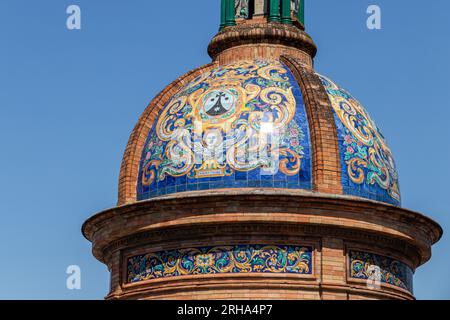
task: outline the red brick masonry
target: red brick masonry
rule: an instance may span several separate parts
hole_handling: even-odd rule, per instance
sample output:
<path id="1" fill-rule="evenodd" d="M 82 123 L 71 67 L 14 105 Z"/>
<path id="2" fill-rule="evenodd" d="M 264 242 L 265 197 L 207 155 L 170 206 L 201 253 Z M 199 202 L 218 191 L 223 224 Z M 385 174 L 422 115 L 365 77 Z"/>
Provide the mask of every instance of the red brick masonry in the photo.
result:
<path id="1" fill-rule="evenodd" d="M 377 202 L 342 196 L 314 193 L 296 190 L 258 189 L 227 189 L 212 191 L 183 193 L 118 207 L 99 213 L 87 221 L 83 227 L 83 233 L 93 244 L 93 252 L 96 258 L 108 265 L 111 272 L 111 291 L 107 298 L 114 299 L 210 298 L 295 299 L 299 298 L 324 299 L 353 299 L 364 298 L 387 299 L 414 299 L 410 292 L 384 283 L 378 290 L 368 289 L 367 285 L 349 278 L 346 255 L 349 247 L 390 256 L 410 266 L 414 270 L 431 257 L 431 245 L 438 241 L 442 233 L 441 227 L 430 219 L 414 212 Z M 249 243 L 297 244 L 306 245 L 311 244 L 314 248 L 314 276 L 254 274 L 199 275 L 157 279 L 135 284 L 126 284 L 126 256 L 177 248 L 241 244 Z"/>

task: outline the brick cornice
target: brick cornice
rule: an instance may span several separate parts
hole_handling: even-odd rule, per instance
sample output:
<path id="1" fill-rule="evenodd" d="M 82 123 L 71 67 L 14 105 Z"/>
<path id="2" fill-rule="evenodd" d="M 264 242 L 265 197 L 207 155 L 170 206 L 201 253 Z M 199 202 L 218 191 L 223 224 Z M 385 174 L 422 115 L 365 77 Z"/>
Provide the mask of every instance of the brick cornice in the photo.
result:
<path id="1" fill-rule="evenodd" d="M 312 39 L 307 33 L 293 26 L 285 25 L 277 23 L 259 23 L 255 24 L 240 24 L 236 26 L 227 28 L 217 34 L 211 41 L 208 47 L 208 54 L 215 60 L 220 53 L 230 48 L 244 45 L 273 44 L 281 45 L 294 48 L 304 52 L 312 58 L 317 54 L 317 48 Z"/>
<path id="2" fill-rule="evenodd" d="M 384 252 L 388 247 L 391 255 L 398 251 L 397 256 L 408 256 L 408 265 L 415 269 L 421 262 L 421 258 L 417 253 L 417 248 L 403 239 L 393 237 L 391 238 L 377 232 L 341 226 L 324 225 L 320 224 L 284 223 L 277 221 L 270 222 L 252 221 L 227 222 L 217 221 L 217 223 L 195 224 L 190 226 L 172 227 L 166 227 L 161 229 L 142 232 L 121 238 L 104 247 L 102 252 L 103 260 L 107 261 L 113 252 L 152 244 L 160 245 L 163 238 L 165 246 L 179 247 L 180 238 L 187 243 L 191 241 L 204 241 L 206 246 L 212 238 L 228 239 L 228 243 L 245 243 L 250 234 L 253 241 L 258 234 L 264 236 L 265 241 L 273 243 L 280 242 L 279 238 L 281 234 L 286 239 L 306 238 L 310 240 L 317 236 L 336 237 L 344 239 L 350 242 L 358 241 L 359 245 L 364 245 L 373 249 L 379 247 L 379 252 Z"/>
<path id="3" fill-rule="evenodd" d="M 323 292 L 344 294 L 348 300 L 348 295 L 360 294 L 373 299 L 390 300 L 390 299 L 411 300 L 415 299 L 410 293 L 393 289 L 391 290 L 384 288 L 380 291 L 369 290 L 362 285 L 356 286 L 343 285 L 339 286 L 319 283 L 317 284 L 297 280 L 293 281 L 286 280 L 282 282 L 267 278 L 247 276 L 247 278 L 241 277 L 219 277 L 216 279 L 203 278 L 199 277 L 192 281 L 188 281 L 179 279 L 168 279 L 154 285 L 149 283 L 135 286 L 124 290 L 117 294 L 111 294 L 107 298 L 111 300 L 119 299 L 132 300 L 146 298 L 156 296 L 160 299 L 179 299 L 181 293 L 188 295 L 192 289 L 192 297 L 199 291 L 204 291 L 211 299 L 211 291 L 214 292 L 218 299 L 230 298 L 230 296 L 217 294 L 219 291 L 229 292 L 233 289 L 247 290 L 251 291 L 260 290 L 263 292 L 267 292 L 279 290 L 297 292 L 301 291 L 312 292 L 318 291 L 322 294 Z M 242 299 L 234 292 L 235 298 Z M 268 298 L 262 294 L 261 297 Z"/>
<path id="4" fill-rule="evenodd" d="M 155 119 L 160 111 L 173 95 L 187 83 L 195 78 L 200 74 L 213 68 L 214 64 L 211 63 L 195 69 L 185 74 L 174 81 L 157 95 L 148 106 L 143 113 L 131 134 L 126 147 L 123 158 L 120 171 L 118 198 L 118 205 L 135 202 L 136 200 L 136 184 L 138 179 L 139 165 L 140 160 L 146 139 Z"/>
<path id="5" fill-rule="evenodd" d="M 342 194 L 343 190 L 341 183 L 341 173 L 340 154 L 336 127 L 331 104 L 320 80 L 312 68 L 302 63 L 299 59 L 289 56 L 282 56 L 281 61 L 286 64 L 293 74 L 300 86 L 304 100 L 309 124 L 311 138 L 313 165 L 313 190 L 321 193 Z"/>
<path id="6" fill-rule="evenodd" d="M 148 241 L 147 232 L 153 237 L 168 240 L 175 230 L 184 230 L 182 238 L 197 236 L 200 228 L 217 228 L 212 231 L 226 230 L 229 235 L 236 235 L 236 231 L 231 231 L 226 228 L 249 227 L 267 223 L 273 228 L 301 228 L 295 231 L 310 235 L 327 234 L 334 237 L 346 238 L 356 242 L 387 243 L 391 242 L 398 248 L 416 247 L 417 257 L 416 266 L 425 262 L 430 258 L 430 247 L 442 237 L 442 229 L 436 222 L 420 214 L 404 209 L 374 201 L 368 201 L 352 197 L 309 193 L 301 190 L 251 189 L 224 189 L 206 193 L 199 191 L 168 196 L 140 202 L 107 210 L 92 217 L 83 225 L 83 233 L 94 245 L 94 253 L 98 259 L 103 260 L 108 251 L 130 245 L 142 238 Z M 275 234 L 284 234 L 277 230 Z"/>

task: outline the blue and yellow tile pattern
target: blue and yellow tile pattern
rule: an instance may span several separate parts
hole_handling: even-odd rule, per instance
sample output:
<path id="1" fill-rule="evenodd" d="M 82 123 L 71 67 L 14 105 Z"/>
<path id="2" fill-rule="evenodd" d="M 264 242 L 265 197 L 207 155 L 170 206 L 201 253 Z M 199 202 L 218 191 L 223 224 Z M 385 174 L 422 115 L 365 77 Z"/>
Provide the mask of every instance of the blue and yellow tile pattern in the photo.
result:
<path id="1" fill-rule="evenodd" d="M 138 201 L 176 192 L 225 188 L 267 187 L 274 188 L 312 189 L 311 152 L 309 130 L 304 104 L 300 88 L 290 71 L 278 61 L 262 61 L 258 60 L 220 67 L 200 76 L 174 95 L 160 113 L 148 136 L 142 156 L 137 187 Z M 277 134 L 279 140 L 272 138 Z"/>
<path id="2" fill-rule="evenodd" d="M 401 200 L 399 187 L 398 174 L 392 153 L 379 129 L 358 101 L 352 97 L 349 93 L 324 76 L 320 76 L 333 108 L 337 131 L 340 151 L 341 165 L 341 180 L 343 188 L 345 194 L 363 197 L 400 206 Z"/>
<path id="3" fill-rule="evenodd" d="M 413 294 L 413 270 L 408 266 L 401 262 L 391 258 L 371 253 L 352 250 L 349 253 L 349 270 L 351 278 L 367 280 L 369 279 L 373 280 L 377 280 L 381 283 L 389 284 L 407 290 Z"/>
<path id="4" fill-rule="evenodd" d="M 290 274 L 311 275 L 313 271 L 312 248 L 307 246 L 277 245 L 268 245 L 254 244 L 252 245 L 243 245 L 212 247 L 206 247 L 156 252 L 132 257 L 127 259 L 127 283 L 132 283 L 166 277 L 173 277 L 189 275 L 241 273 L 263 273 Z"/>
<path id="5" fill-rule="evenodd" d="M 199 76 L 174 95 L 159 114 L 149 133 L 141 158 L 137 188 L 137 199 L 142 200 L 179 192 L 227 188 L 246 188 L 263 187 L 312 190 L 312 160 L 309 126 L 301 90 L 290 70 L 279 61 L 271 60 L 267 61 L 255 60 L 216 68 Z M 337 131 L 341 164 L 341 183 L 345 194 L 376 200 L 400 206 L 401 202 L 397 169 L 390 149 L 380 131 L 364 109 L 350 94 L 325 77 L 320 77 L 333 109 Z"/>

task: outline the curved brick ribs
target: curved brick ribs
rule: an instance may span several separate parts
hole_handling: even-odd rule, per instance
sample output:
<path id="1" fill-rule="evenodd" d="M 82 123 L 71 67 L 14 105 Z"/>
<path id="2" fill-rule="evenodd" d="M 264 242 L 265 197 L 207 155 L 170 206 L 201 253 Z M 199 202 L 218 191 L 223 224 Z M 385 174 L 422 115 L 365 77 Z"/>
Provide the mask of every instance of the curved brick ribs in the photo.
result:
<path id="1" fill-rule="evenodd" d="M 118 205 L 136 202 L 136 185 L 138 176 L 140 160 L 147 136 L 156 118 L 160 111 L 173 95 L 187 83 L 191 81 L 201 74 L 210 70 L 215 65 L 211 63 L 190 71 L 177 79 L 168 86 L 156 96 L 144 111 L 130 136 L 127 146 L 125 150 L 121 166 L 119 182 L 118 201 Z"/>
<path id="2" fill-rule="evenodd" d="M 331 104 L 319 78 L 315 73 L 313 69 L 301 63 L 298 59 L 288 56 L 282 56 L 281 61 L 286 64 L 294 75 L 300 86 L 304 100 L 310 128 L 313 164 L 313 191 L 322 193 L 339 194 L 343 193 L 341 182 L 341 170 L 339 154 L 339 148 L 336 128 Z"/>

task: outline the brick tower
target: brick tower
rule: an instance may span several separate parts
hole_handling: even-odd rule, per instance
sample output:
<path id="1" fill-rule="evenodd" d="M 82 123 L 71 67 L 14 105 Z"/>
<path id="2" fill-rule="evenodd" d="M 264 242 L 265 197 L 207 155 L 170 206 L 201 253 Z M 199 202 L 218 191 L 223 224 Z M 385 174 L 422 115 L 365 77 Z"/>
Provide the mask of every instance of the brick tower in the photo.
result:
<path id="1" fill-rule="evenodd" d="M 207 48 L 213 61 L 180 77 L 158 94 L 145 110 L 132 133 L 123 158 L 120 177 L 118 206 L 97 214 L 84 223 L 83 234 L 93 243 L 93 255 L 108 266 L 111 274 L 110 299 L 413 299 L 413 276 L 416 269 L 430 259 L 432 245 L 440 239 L 443 231 L 438 224 L 421 214 L 401 208 L 398 176 L 392 153 L 380 131 L 359 102 L 349 93 L 331 80 L 315 72 L 312 65 L 317 48 L 304 29 L 304 0 L 222 0 L 221 28 Z"/>

